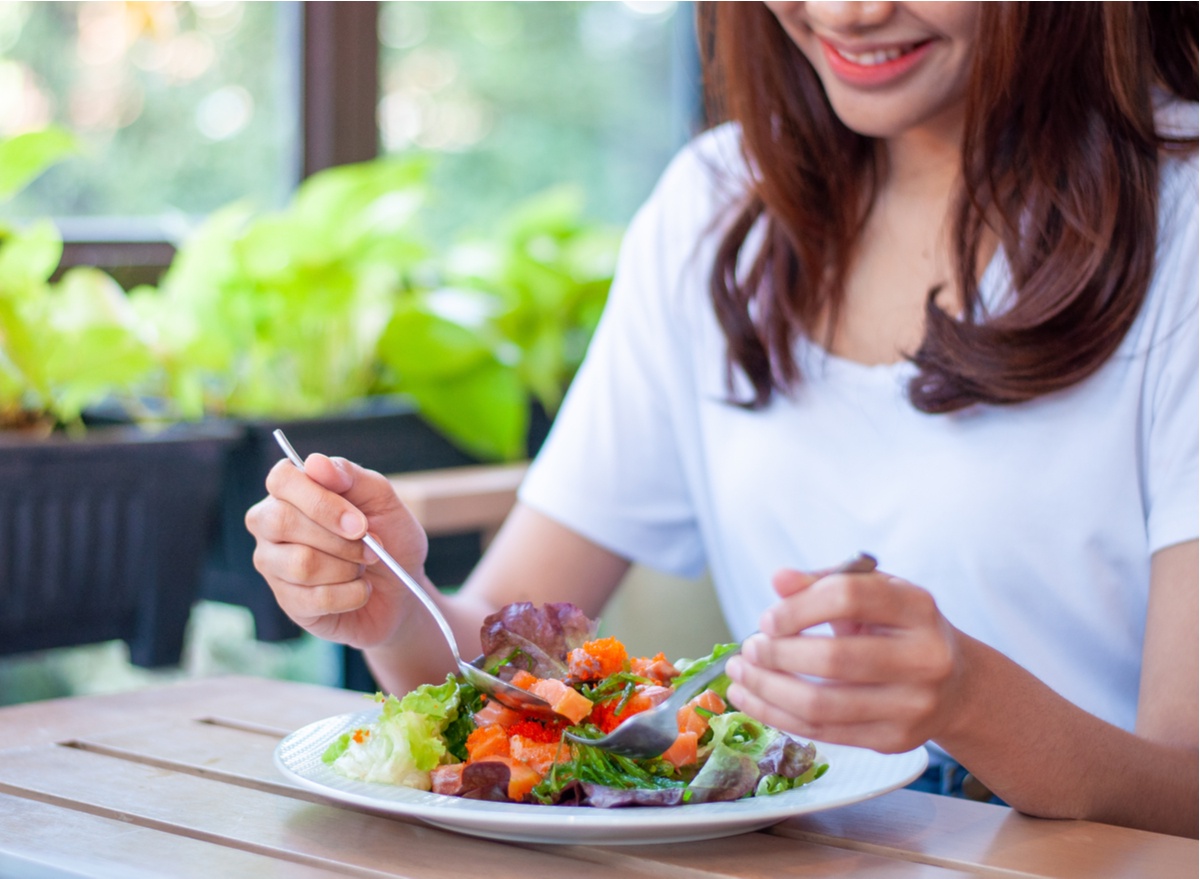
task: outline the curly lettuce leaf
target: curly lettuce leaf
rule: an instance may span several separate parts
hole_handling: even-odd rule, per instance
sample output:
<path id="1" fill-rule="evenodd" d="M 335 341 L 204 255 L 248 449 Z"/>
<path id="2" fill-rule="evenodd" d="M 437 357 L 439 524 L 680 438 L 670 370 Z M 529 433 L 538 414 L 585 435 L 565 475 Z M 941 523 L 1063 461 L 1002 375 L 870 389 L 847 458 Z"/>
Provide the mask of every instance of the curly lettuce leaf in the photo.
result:
<path id="1" fill-rule="evenodd" d="M 552 603 L 536 606 L 528 601 L 508 605 L 485 619 L 481 632 L 486 669 L 500 668 L 523 669 L 540 678 L 564 679 L 567 674 L 567 656 L 570 651 L 595 637 L 599 625 L 571 603 Z"/>
<path id="2" fill-rule="evenodd" d="M 714 717 L 709 721 L 712 732 L 711 751 L 703 767 L 687 788 L 692 792 L 691 802 L 709 802 L 739 799 L 746 796 L 771 794 L 789 790 L 816 779 L 829 767 L 819 761 L 815 746 L 762 723 L 739 711 L 732 711 Z"/>

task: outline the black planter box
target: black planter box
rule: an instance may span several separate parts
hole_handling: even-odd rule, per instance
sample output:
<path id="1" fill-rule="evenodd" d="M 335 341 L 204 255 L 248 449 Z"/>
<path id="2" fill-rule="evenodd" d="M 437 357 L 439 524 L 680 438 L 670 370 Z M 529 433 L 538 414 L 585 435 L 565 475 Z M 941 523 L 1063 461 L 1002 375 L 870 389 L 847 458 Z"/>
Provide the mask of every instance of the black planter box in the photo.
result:
<path id="1" fill-rule="evenodd" d="M 120 639 L 128 642 L 133 663 L 149 667 L 178 664 L 189 613 L 198 593 L 205 550 L 211 534 L 226 455 L 239 436 L 234 425 L 177 426 L 154 435 L 134 427 L 94 427 L 82 438 L 49 437 L 38 441 L 0 434 L 0 655 Z"/>
<path id="2" fill-rule="evenodd" d="M 303 458 L 313 451 L 342 457 L 386 474 L 468 465 L 480 462 L 458 449 L 421 419 L 407 403 L 380 399 L 356 411 L 318 418 L 283 421 L 254 421 L 242 423 L 243 437 L 231 454 L 221 499 L 218 529 L 205 566 L 202 581 L 202 598 L 246 606 L 253 614 L 258 640 L 277 641 L 298 636 L 301 630 L 281 611 L 264 579 L 253 567 L 254 540 L 246 529 L 244 519 L 247 509 L 264 497 L 267 473 L 284 456 L 271 434 L 280 427 Z M 480 557 L 480 536 L 468 534 L 433 538 L 426 570 L 435 583 L 460 584 Z"/>

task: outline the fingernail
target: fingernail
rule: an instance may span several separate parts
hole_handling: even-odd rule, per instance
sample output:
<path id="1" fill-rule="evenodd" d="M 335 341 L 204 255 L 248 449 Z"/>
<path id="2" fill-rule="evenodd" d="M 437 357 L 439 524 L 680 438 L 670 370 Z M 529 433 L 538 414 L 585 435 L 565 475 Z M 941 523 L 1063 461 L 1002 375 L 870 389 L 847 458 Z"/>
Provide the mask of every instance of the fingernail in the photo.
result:
<path id="1" fill-rule="evenodd" d="M 365 529 L 365 523 L 361 514 L 357 514 L 352 512 L 345 512 L 340 519 L 340 526 L 345 536 L 352 539 L 360 537 Z"/>
<path id="2" fill-rule="evenodd" d="M 740 681 L 743 673 L 742 664 L 742 660 L 738 657 L 731 657 L 726 665 L 726 673 L 733 681 Z"/>
<path id="3" fill-rule="evenodd" d="M 363 551 L 363 557 L 366 565 L 371 565 L 378 562 L 379 558 L 372 549 L 364 544 Z"/>

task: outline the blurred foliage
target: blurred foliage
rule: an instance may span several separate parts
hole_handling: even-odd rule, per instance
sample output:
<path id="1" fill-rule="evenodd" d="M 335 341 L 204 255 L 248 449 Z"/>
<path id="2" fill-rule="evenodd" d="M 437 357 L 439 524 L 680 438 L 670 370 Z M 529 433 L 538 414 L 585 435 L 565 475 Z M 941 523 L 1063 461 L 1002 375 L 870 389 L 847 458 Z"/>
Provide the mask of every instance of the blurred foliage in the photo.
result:
<path id="1" fill-rule="evenodd" d="M 298 174 L 298 9 L 290 3 L 70 2 L 0 2 L 0 137 L 56 123 L 74 132 L 83 147 L 78 157 L 51 170 L 5 208 L 10 217 L 118 217 L 202 215 L 239 197 L 267 206 L 283 204 Z"/>
<path id="2" fill-rule="evenodd" d="M 444 251 L 427 244 L 417 232 L 427 191 L 429 160 L 419 156 L 382 159 L 328 169 L 305 180 L 286 209 L 257 213 L 241 202 L 220 210 L 182 246 L 159 286 L 134 288 L 128 296 L 162 362 L 162 386 L 153 393 L 168 404 L 167 416 L 189 418 L 213 415 L 262 419 L 318 416 L 351 408 L 369 396 L 400 394 L 412 400 L 423 417 L 466 451 L 486 459 L 512 459 L 524 455 L 532 399 L 553 413 L 593 331 L 611 281 L 619 239 L 618 229 L 583 219 L 581 194 L 573 189 L 554 190 L 517 205 L 490 236 Z"/>
<path id="3" fill-rule="evenodd" d="M 44 219 L 22 228 L 0 226 L 0 427 L 36 428 L 46 432 L 57 426 L 79 429 L 84 408 L 114 395 L 133 393 L 156 367 L 152 352 L 141 335 L 132 308 L 118 284 L 98 269 L 82 266 L 68 270 L 55 283 L 50 280 L 61 260 L 62 240 L 54 224 Z M 24 134 L 0 143 L 0 196 L 16 192 L 75 148 L 71 136 L 59 129 Z"/>

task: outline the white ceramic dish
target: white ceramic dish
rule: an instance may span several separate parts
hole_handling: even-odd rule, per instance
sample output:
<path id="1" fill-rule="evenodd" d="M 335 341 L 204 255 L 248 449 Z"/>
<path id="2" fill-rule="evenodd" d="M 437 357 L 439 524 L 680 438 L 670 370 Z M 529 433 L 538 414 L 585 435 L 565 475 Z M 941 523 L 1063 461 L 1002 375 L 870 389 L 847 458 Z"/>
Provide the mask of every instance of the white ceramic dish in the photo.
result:
<path id="1" fill-rule="evenodd" d="M 476 836 L 508 841 L 573 844 L 633 844 L 678 842 L 727 836 L 764 828 L 789 817 L 863 801 L 901 787 L 918 777 L 928 764 L 924 748 L 892 756 L 852 747 L 818 743 L 818 750 L 831 766 L 825 775 L 812 784 L 782 794 L 733 802 L 664 807 L 597 808 L 496 803 L 450 797 L 398 786 L 355 781 L 338 774 L 321 761 L 321 755 L 338 735 L 373 721 L 378 710 L 332 717 L 303 727 L 282 740 L 275 752 L 275 764 L 289 780 L 334 800 L 375 812 L 414 818 L 437 827 Z"/>

